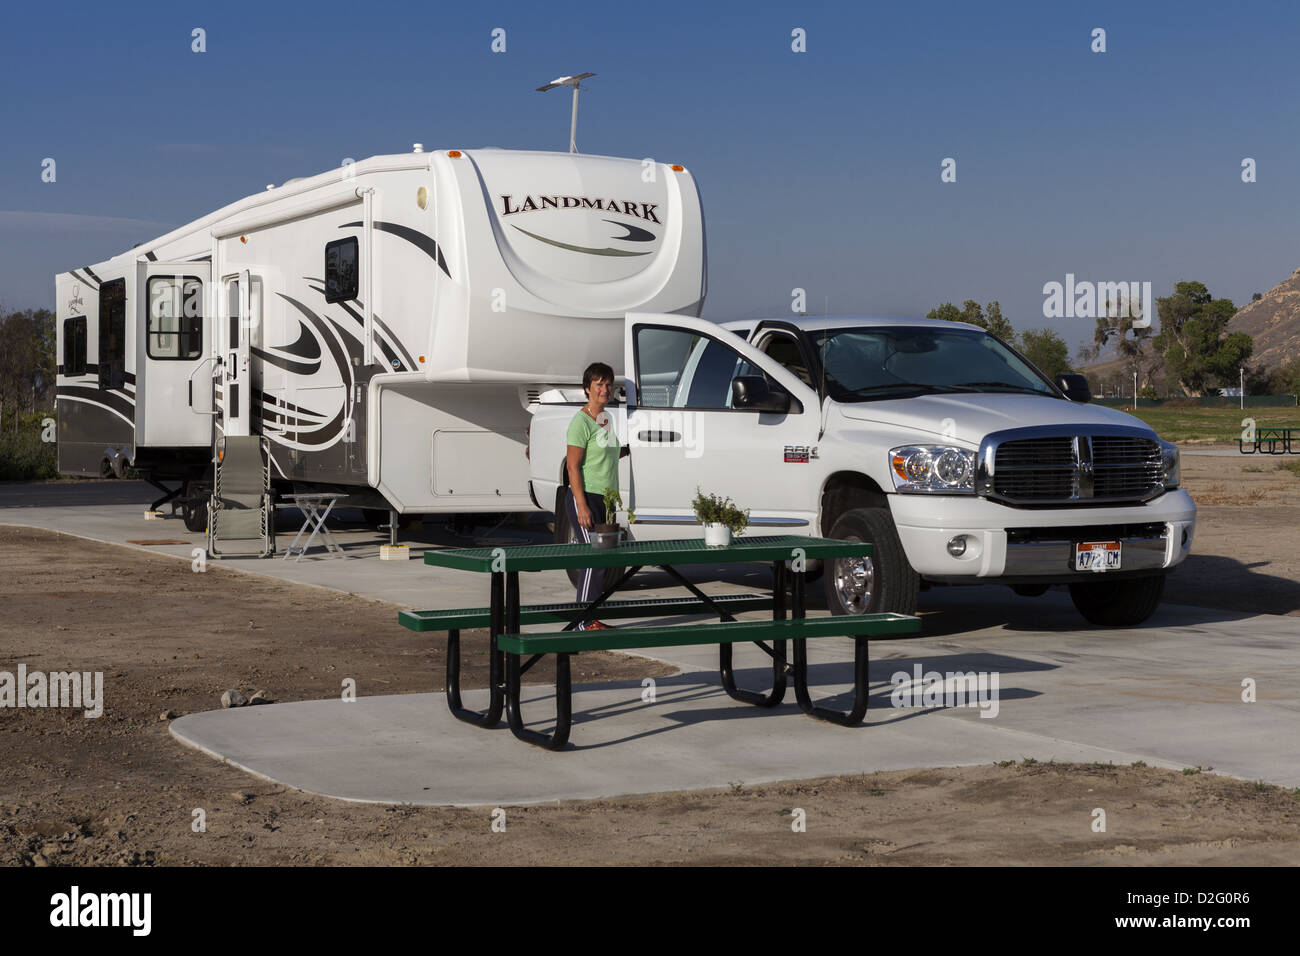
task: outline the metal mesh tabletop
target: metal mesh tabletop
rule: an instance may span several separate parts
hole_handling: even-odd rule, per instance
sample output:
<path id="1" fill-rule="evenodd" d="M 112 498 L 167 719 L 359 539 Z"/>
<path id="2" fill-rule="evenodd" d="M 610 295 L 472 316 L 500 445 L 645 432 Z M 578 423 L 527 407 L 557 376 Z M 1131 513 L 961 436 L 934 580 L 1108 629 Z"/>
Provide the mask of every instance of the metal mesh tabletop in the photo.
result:
<path id="1" fill-rule="evenodd" d="M 796 559 L 795 549 L 802 549 L 804 559 L 822 559 L 872 555 L 872 546 L 868 543 L 788 535 L 741 538 L 726 546 L 707 546 L 701 538 L 630 542 L 609 549 L 597 549 L 586 543 L 426 551 L 423 558 L 426 565 L 481 572 L 504 571 L 509 572 L 580 568 L 767 562 Z"/>

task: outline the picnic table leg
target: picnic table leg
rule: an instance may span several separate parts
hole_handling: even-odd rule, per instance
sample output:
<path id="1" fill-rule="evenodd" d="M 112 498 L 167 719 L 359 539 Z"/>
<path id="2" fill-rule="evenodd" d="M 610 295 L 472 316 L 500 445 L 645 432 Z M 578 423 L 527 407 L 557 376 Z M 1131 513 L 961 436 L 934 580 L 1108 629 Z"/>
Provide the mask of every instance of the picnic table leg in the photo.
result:
<path id="1" fill-rule="evenodd" d="M 809 716 L 846 726 L 855 726 L 861 723 L 868 709 L 868 699 L 869 637 L 865 635 L 854 636 L 855 645 L 854 664 L 854 705 L 847 713 L 822 707 L 813 702 L 807 686 L 808 670 L 806 639 L 793 639 L 793 669 L 796 698 L 801 710 Z M 805 575 L 797 570 L 793 573 L 792 604 L 793 618 L 800 619 L 805 618 Z"/>
<path id="2" fill-rule="evenodd" d="M 519 653 L 504 654 L 506 661 L 506 689 L 508 721 L 512 732 L 517 738 L 549 750 L 560 750 L 567 744 L 572 724 L 570 653 L 556 653 L 556 725 L 551 735 L 528 729 L 524 725 L 521 703 L 522 674 L 524 669 Z M 520 610 L 518 572 L 508 572 L 506 589 L 505 633 L 519 634 Z"/>
<path id="3" fill-rule="evenodd" d="M 764 707 L 775 707 L 783 701 L 786 690 L 786 675 L 789 665 L 786 656 L 786 640 L 773 640 L 771 649 L 759 642 L 758 646 L 773 658 L 772 690 L 768 694 L 739 688 L 735 684 L 731 643 L 719 644 L 720 679 L 724 690 L 734 699 Z M 786 615 L 785 604 L 786 583 L 784 561 L 776 561 L 774 565 L 773 602 L 773 620 L 784 620 Z M 730 614 L 727 619 L 735 620 Z"/>
<path id="4" fill-rule="evenodd" d="M 446 695 L 450 712 L 458 719 L 485 728 L 495 727 L 500 720 L 504 703 L 503 692 L 503 653 L 496 649 L 496 638 L 503 630 L 504 603 L 502 599 L 502 574 L 494 571 L 491 582 L 491 608 L 489 630 L 489 674 L 490 696 L 488 709 L 481 713 L 463 707 L 460 692 L 460 629 L 451 629 L 448 634 L 446 680 Z"/>

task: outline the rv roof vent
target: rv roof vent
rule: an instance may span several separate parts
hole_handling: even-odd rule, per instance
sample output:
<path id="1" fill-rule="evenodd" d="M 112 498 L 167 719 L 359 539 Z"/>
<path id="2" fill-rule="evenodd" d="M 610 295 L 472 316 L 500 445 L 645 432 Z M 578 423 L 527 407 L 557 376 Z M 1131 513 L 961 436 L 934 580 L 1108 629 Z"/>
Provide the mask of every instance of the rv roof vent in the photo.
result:
<path id="1" fill-rule="evenodd" d="M 267 184 L 265 188 L 266 188 L 267 191 L 273 190 L 275 188 L 274 184 Z"/>
<path id="2" fill-rule="evenodd" d="M 414 143 L 412 148 L 414 153 L 424 153 L 424 148 L 422 143 Z"/>
<path id="3" fill-rule="evenodd" d="M 281 188 L 292 184 L 301 181 L 307 177 L 295 177 L 287 180 L 281 184 Z"/>

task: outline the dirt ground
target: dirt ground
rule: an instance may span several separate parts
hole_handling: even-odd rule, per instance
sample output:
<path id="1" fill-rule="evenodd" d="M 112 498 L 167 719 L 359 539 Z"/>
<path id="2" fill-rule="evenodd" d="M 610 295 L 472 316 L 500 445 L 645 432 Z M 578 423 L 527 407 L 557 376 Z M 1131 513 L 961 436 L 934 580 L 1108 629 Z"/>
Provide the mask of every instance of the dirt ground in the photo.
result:
<path id="1" fill-rule="evenodd" d="M 440 638 L 423 638 L 396 626 L 393 606 L 213 568 L 194 575 L 186 562 L 44 532 L 0 526 L 0 670 L 102 670 L 111 707 L 97 720 L 66 709 L 0 709 L 0 865 L 490 864 L 499 860 L 500 840 L 510 840 L 515 860 L 528 864 L 820 864 L 1293 864 L 1300 855 L 1300 792 L 1210 775 L 1132 766 L 1017 763 L 1008 765 L 914 770 L 698 792 L 506 809 L 506 834 L 491 832 L 490 810 L 367 806 L 311 796 L 260 780 L 185 747 L 169 735 L 165 717 L 215 708 L 224 689 L 264 690 L 280 701 L 337 697 L 343 675 L 396 694 L 441 690 L 444 661 Z M 1300 574 L 1286 529 L 1300 519 L 1300 476 L 1271 459 L 1188 457 L 1183 457 L 1184 482 L 1202 507 L 1194 557 L 1170 579 L 1167 600 L 1281 614 L 1300 614 Z M 663 665 L 617 654 L 583 654 L 574 660 L 574 681 L 664 675 Z M 465 686 L 484 685 L 485 656 L 465 661 Z M 1107 833 L 1092 833 L 1092 808 L 1109 807 Z M 192 832 L 193 809 L 206 811 L 206 833 Z"/>

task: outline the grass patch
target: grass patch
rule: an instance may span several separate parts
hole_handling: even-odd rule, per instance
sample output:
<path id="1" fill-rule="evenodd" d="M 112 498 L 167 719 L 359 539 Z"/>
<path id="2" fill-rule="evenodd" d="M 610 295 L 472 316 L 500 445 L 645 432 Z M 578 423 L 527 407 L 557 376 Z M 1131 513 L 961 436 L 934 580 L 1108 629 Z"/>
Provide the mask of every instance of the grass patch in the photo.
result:
<path id="1" fill-rule="evenodd" d="M 1166 407 L 1140 407 L 1130 414 L 1152 427 L 1161 438 L 1170 441 L 1194 441 L 1237 442 L 1243 435 L 1242 419 L 1253 418 L 1257 427 L 1300 427 L 1300 408 L 1246 408 Z"/>

